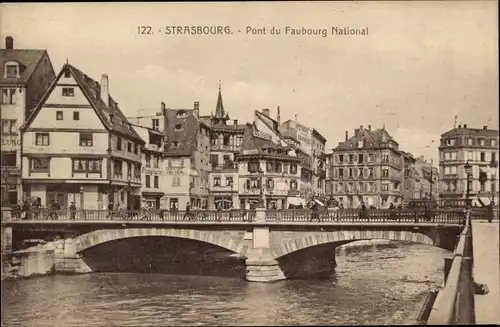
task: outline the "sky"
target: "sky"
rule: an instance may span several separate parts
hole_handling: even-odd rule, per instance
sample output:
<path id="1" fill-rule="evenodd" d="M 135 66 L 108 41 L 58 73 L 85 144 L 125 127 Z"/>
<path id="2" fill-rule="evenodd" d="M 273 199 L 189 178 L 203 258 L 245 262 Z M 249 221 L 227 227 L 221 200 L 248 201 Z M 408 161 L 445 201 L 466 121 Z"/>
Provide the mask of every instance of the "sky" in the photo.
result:
<path id="1" fill-rule="evenodd" d="M 0 39 L 4 48 L 5 36 L 13 36 L 15 48 L 47 49 L 57 74 L 66 60 L 98 81 L 104 72 L 109 76 L 110 92 L 127 116 L 144 115 L 158 111 L 163 100 L 169 108 L 192 108 L 194 101 L 199 101 L 201 114 L 209 114 L 215 110 L 220 80 L 225 107 L 231 118 L 243 122 L 253 121 L 253 111 L 269 108 L 274 118 L 280 105 L 282 122 L 297 116 L 298 121 L 319 131 L 327 140 L 327 150 L 336 147 L 344 138 L 346 129 L 350 135 L 360 126 L 385 127 L 405 151 L 437 160 L 440 135 L 453 128 L 456 115 L 457 123 L 479 128 L 485 125 L 498 130 L 498 10 L 496 1 L 469 1 L 440 2 L 436 1 L 380 2 L 354 2 L 148 3 L 2 4 L 0 8 Z M 232 35 L 165 35 L 165 26 L 230 26 Z M 285 35 L 286 25 L 293 28 L 326 29 L 329 35 Z M 332 27 L 368 28 L 368 35 L 331 35 Z M 246 34 L 247 28 L 266 28 L 266 35 Z M 138 34 L 138 26 L 152 26 L 153 35 Z M 280 29 L 281 35 L 269 35 L 272 27 Z"/>

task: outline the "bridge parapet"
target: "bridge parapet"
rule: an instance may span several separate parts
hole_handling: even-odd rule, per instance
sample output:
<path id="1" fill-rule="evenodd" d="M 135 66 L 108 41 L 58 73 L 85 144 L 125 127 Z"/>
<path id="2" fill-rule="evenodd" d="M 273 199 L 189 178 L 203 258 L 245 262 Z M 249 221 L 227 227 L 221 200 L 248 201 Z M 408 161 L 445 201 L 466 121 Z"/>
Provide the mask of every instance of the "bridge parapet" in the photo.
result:
<path id="1" fill-rule="evenodd" d="M 426 324 L 438 325 L 449 324 L 475 324 L 475 309 L 474 300 L 475 286 L 473 278 L 473 257 L 472 228 L 470 211 L 468 211 L 465 227 L 459 237 L 458 243 L 452 256 L 445 259 L 445 282 L 444 287 L 440 290 L 434 303 Z"/>

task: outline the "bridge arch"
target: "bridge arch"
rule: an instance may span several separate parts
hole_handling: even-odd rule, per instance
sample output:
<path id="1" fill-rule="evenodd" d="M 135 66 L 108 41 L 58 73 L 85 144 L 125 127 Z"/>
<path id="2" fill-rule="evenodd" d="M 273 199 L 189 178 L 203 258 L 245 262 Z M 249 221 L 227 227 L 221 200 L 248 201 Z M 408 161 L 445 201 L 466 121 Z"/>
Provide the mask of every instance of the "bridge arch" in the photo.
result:
<path id="1" fill-rule="evenodd" d="M 274 259 L 278 259 L 297 251 L 320 245 L 324 245 L 330 243 L 348 243 L 349 241 L 372 240 L 378 239 L 383 240 L 391 240 L 404 241 L 423 244 L 440 247 L 440 237 L 439 233 L 430 233 L 430 236 L 420 232 L 406 231 L 392 231 L 370 230 L 345 230 L 339 231 L 324 232 L 320 231 L 308 233 L 304 236 L 295 238 L 291 240 L 287 240 L 271 246 L 271 254 Z"/>
<path id="2" fill-rule="evenodd" d="M 102 244 L 122 239 L 145 237 L 164 237 L 179 238 L 197 241 L 217 246 L 239 254 L 245 257 L 249 247 L 244 242 L 244 237 L 239 238 L 235 235 L 222 231 L 206 231 L 190 229 L 166 228 L 127 228 L 125 229 L 104 229 L 91 232 L 79 236 L 74 239 L 75 249 L 75 253 L 80 253 L 92 247 Z"/>

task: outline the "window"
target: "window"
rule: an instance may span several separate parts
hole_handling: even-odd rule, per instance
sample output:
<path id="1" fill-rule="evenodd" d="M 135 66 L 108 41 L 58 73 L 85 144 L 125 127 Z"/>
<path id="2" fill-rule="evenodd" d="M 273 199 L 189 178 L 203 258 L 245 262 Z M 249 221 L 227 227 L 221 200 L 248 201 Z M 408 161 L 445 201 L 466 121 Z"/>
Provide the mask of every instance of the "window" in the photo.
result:
<path id="1" fill-rule="evenodd" d="M 485 162 L 486 160 L 486 156 L 485 152 L 481 152 L 480 155 L 480 160 L 481 162 Z"/>
<path id="2" fill-rule="evenodd" d="M 389 155 L 387 154 L 383 154 L 382 157 L 382 162 L 389 162 Z"/>
<path id="3" fill-rule="evenodd" d="M 150 185 L 151 179 L 150 181 L 151 177 L 150 175 L 146 175 L 145 178 L 145 186 L 146 188 L 150 188 L 152 186 Z"/>
<path id="4" fill-rule="evenodd" d="M 368 162 L 373 162 L 375 161 L 375 157 L 374 154 L 369 154 L 368 157 Z"/>
<path id="5" fill-rule="evenodd" d="M 134 154 L 138 154 L 138 150 L 139 148 L 138 144 L 134 144 Z"/>
<path id="6" fill-rule="evenodd" d="M 133 143 L 129 142 L 127 144 L 127 152 L 131 153 L 132 151 L 132 144 Z"/>
<path id="7" fill-rule="evenodd" d="M 47 146 L 50 144 L 49 139 L 49 133 L 36 133 L 35 138 L 35 144 L 38 146 Z"/>
<path id="8" fill-rule="evenodd" d="M 15 104 L 16 102 L 16 96 L 15 98 L 16 89 L 2 89 L 1 99 L 0 99 L 2 104 Z"/>
<path id="9" fill-rule="evenodd" d="M 226 177 L 226 186 L 232 186 L 232 185 L 234 186 L 233 182 L 233 178 L 231 177 Z"/>
<path id="10" fill-rule="evenodd" d="M 74 88 L 62 88 L 62 96 L 67 97 L 73 97 L 74 95 Z"/>
<path id="11" fill-rule="evenodd" d="M 90 147 L 93 146 L 93 134 L 91 133 L 80 133 L 79 138 L 80 146 L 86 147 Z"/>
<path id="12" fill-rule="evenodd" d="M 297 190 L 297 181 L 293 180 L 291 181 L 290 182 L 290 189 L 293 190 Z"/>
<path id="13" fill-rule="evenodd" d="M 368 176 L 369 178 L 373 178 L 374 176 L 374 172 L 373 168 L 368 168 Z"/>
<path id="14" fill-rule="evenodd" d="M 349 160 L 348 162 L 350 163 L 353 163 L 354 157 L 354 155 L 353 154 L 349 154 L 349 158 L 348 156 Z"/>
<path id="15" fill-rule="evenodd" d="M 496 140 L 492 139 L 491 142 L 491 146 L 495 147 L 497 143 Z"/>
<path id="16" fill-rule="evenodd" d="M 1 152 L 1 163 L 2 167 L 16 167 L 17 165 L 17 156 L 15 151 L 11 151 L 13 152 Z"/>
<path id="17" fill-rule="evenodd" d="M 7 65 L 6 66 L 6 73 L 5 77 L 8 78 L 18 78 L 19 74 L 19 66 L 16 64 L 9 64 Z"/>
<path id="18" fill-rule="evenodd" d="M 363 176 L 363 168 L 359 168 L 358 171 L 358 177 L 362 178 Z"/>
<path id="19" fill-rule="evenodd" d="M 155 175 L 154 178 L 154 188 L 159 188 L 159 176 Z"/>
<path id="20" fill-rule="evenodd" d="M 363 163 L 364 159 L 364 155 L 362 154 L 358 154 L 358 161 L 359 163 Z"/>
<path id="21" fill-rule="evenodd" d="M 359 141 L 358 142 L 358 148 L 362 148 L 364 144 L 364 142 L 365 141 L 361 140 Z"/>
<path id="22" fill-rule="evenodd" d="M 273 179 L 272 178 L 268 178 L 266 181 L 266 188 L 269 189 L 273 189 L 274 185 Z"/>
<path id="23" fill-rule="evenodd" d="M 154 168 L 159 168 L 159 156 L 154 156 L 154 161 L 153 165 L 154 163 Z"/>
<path id="24" fill-rule="evenodd" d="M 153 118 L 152 121 L 152 129 L 157 130 L 159 130 L 159 119 L 157 118 Z"/>
<path id="25" fill-rule="evenodd" d="M 56 120 L 63 120 L 63 111 L 56 111 Z"/>
<path id="26" fill-rule="evenodd" d="M 101 172 L 101 167 L 102 163 L 100 159 L 73 159 L 73 171 L 76 172 L 92 172 L 97 173 Z"/>
<path id="27" fill-rule="evenodd" d="M 118 160 L 113 161 L 114 178 L 116 178 L 121 179 L 123 174 L 123 165 L 122 161 Z"/>
<path id="28" fill-rule="evenodd" d="M 120 137 L 117 137 L 116 149 L 120 151 L 122 150 L 122 141 Z"/>
<path id="29" fill-rule="evenodd" d="M 187 116 L 186 112 L 183 110 L 179 110 L 176 114 L 176 118 L 183 118 Z"/>
<path id="30" fill-rule="evenodd" d="M 1 121 L 1 134 L 4 135 L 17 135 L 17 120 L 3 119 Z"/>
<path id="31" fill-rule="evenodd" d="M 151 167 L 151 155 L 149 154 L 145 154 L 146 167 Z"/>
<path id="32" fill-rule="evenodd" d="M 457 173 L 457 167 L 455 166 L 445 166 L 444 170 L 444 174 L 446 175 L 455 174 Z"/>
<path id="33" fill-rule="evenodd" d="M 73 120 L 77 121 L 80 120 L 80 116 L 78 111 L 74 111 L 73 114 Z"/>
<path id="34" fill-rule="evenodd" d="M 221 186 L 221 178 L 219 177 L 214 177 L 214 186 L 216 187 Z"/>
<path id="35" fill-rule="evenodd" d="M 472 151 L 468 151 L 467 154 L 468 161 L 469 160 L 473 160 L 473 152 Z"/>
<path id="36" fill-rule="evenodd" d="M 339 178 L 343 178 L 344 176 L 344 169 L 340 169 L 339 168 L 338 173 Z"/>
<path id="37" fill-rule="evenodd" d="M 181 186 L 181 181 L 180 177 L 173 177 L 172 182 L 172 186 L 176 187 Z"/>
<path id="38" fill-rule="evenodd" d="M 344 159 L 344 156 L 343 155 L 339 155 L 338 157 L 339 163 L 343 163 Z"/>
<path id="39" fill-rule="evenodd" d="M 257 161 L 255 162 L 249 162 L 248 165 L 248 171 L 251 172 L 259 172 L 260 167 L 259 166 L 259 162 Z"/>
<path id="40" fill-rule="evenodd" d="M 223 138 L 223 145 L 225 146 L 229 146 L 230 144 L 230 136 L 228 135 L 224 135 Z"/>
<path id="41" fill-rule="evenodd" d="M 290 167 L 290 173 L 293 174 L 297 174 L 297 165 L 295 164 L 291 164 Z"/>
<path id="42" fill-rule="evenodd" d="M 64 76 L 66 78 L 72 77 L 71 76 L 71 74 L 68 68 L 66 71 L 65 69 Z"/>
<path id="43" fill-rule="evenodd" d="M 176 124 L 175 127 L 175 131 L 182 131 L 183 129 L 183 128 L 182 124 Z"/>
<path id="44" fill-rule="evenodd" d="M 382 171 L 382 176 L 385 177 L 389 177 L 389 169 L 387 168 L 383 168 Z"/>
<path id="45" fill-rule="evenodd" d="M 389 184 L 382 184 L 381 186 L 381 190 L 384 191 L 388 191 L 389 189 Z"/>
<path id="46" fill-rule="evenodd" d="M 50 169 L 50 158 L 31 158 L 30 162 L 30 166 L 31 170 L 36 171 L 46 171 Z"/>
<path id="47" fill-rule="evenodd" d="M 496 162 L 496 154 L 497 153 L 493 152 L 491 154 L 491 162 Z"/>

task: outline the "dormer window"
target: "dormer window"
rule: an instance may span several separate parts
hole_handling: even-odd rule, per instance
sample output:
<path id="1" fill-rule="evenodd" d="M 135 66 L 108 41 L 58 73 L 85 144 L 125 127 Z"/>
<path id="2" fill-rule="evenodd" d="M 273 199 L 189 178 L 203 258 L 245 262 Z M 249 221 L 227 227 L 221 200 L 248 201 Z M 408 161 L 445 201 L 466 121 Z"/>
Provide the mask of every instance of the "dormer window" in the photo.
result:
<path id="1" fill-rule="evenodd" d="M 182 118 L 186 117 L 186 111 L 182 110 L 181 110 L 177 112 L 176 117 L 178 118 Z"/>
<path id="2" fill-rule="evenodd" d="M 173 141 L 171 147 L 174 148 L 178 148 L 179 146 L 179 142 L 178 141 L 174 141 L 174 143 Z"/>
<path id="3" fill-rule="evenodd" d="M 71 74 L 68 68 L 66 71 L 65 69 L 64 76 L 66 78 L 72 77 L 71 76 Z"/>
<path id="4" fill-rule="evenodd" d="M 182 124 L 176 124 L 175 127 L 175 131 L 182 131 L 183 127 Z"/>
<path id="5" fill-rule="evenodd" d="M 20 78 L 20 68 L 18 63 L 16 62 L 11 62 L 13 61 L 5 63 L 5 71 L 4 78 Z"/>

